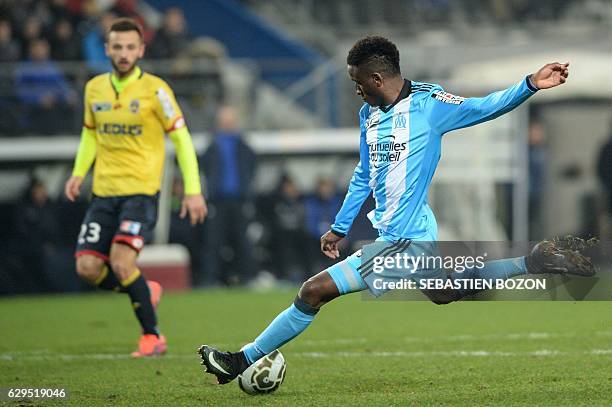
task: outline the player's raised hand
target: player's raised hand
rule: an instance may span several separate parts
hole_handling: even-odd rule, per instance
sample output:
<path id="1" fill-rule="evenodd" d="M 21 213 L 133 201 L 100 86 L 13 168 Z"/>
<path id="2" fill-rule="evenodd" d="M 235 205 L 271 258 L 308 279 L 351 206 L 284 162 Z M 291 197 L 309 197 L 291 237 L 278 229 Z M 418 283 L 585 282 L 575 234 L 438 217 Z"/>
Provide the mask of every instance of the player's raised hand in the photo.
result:
<path id="1" fill-rule="evenodd" d="M 322 252 L 328 257 L 332 259 L 336 259 L 340 256 L 339 252 L 338 245 L 343 238 L 337 235 L 330 230 L 324 234 L 320 239 Z"/>
<path id="2" fill-rule="evenodd" d="M 190 221 L 191 225 L 195 225 L 203 222 L 208 212 L 207 206 L 205 201 L 201 193 L 196 195 L 185 195 L 182 201 L 181 210 L 179 215 L 182 220 L 188 213 L 190 217 Z"/>
<path id="3" fill-rule="evenodd" d="M 73 203 L 80 194 L 80 189 L 83 179 L 82 177 L 78 176 L 72 176 L 66 181 L 64 190 L 66 198 Z"/>
<path id="4" fill-rule="evenodd" d="M 563 64 L 556 62 L 545 65 L 537 72 L 531 75 L 531 80 L 538 89 L 546 89 L 558 86 L 566 82 L 569 74 L 569 62 Z"/>

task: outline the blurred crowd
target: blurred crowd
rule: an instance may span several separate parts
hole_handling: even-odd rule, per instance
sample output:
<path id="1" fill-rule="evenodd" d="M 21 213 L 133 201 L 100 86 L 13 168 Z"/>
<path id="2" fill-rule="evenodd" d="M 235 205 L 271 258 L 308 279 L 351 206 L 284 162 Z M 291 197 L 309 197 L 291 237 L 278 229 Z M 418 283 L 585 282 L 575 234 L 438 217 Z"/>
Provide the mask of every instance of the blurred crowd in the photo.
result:
<path id="1" fill-rule="evenodd" d="M 308 19 L 310 23 L 341 33 L 361 30 L 365 27 L 384 27 L 393 32 L 417 32 L 431 26 L 446 28 L 455 24 L 475 24 L 487 25 L 522 24 L 534 21 L 555 21 L 572 13 L 577 4 L 596 10 L 598 5 L 605 4 L 606 0 L 543 0 L 537 1 L 519 0 L 381 0 L 374 2 L 366 0 L 312 0 L 308 1 L 294 0 L 242 0 L 242 2 L 275 20 L 288 20 L 287 11 L 294 10 L 291 15 L 303 22 Z"/>
<path id="2" fill-rule="evenodd" d="M 283 283 L 296 284 L 329 267 L 333 262 L 325 257 L 319 250 L 319 238 L 329 228 L 341 203 L 342 195 L 330 179 L 322 178 L 318 182 L 315 190 L 310 192 L 300 189 L 294 179 L 289 174 L 283 174 L 274 190 L 264 194 L 244 194 L 211 198 L 208 203 L 209 213 L 203 226 L 191 227 L 187 220 L 179 218 L 180 198 L 182 191 L 182 181 L 175 180 L 173 191 L 173 209 L 171 221 L 170 242 L 182 244 L 190 251 L 193 284 L 198 287 L 210 287 L 228 285 L 254 285 L 261 276 Z"/>
<path id="3" fill-rule="evenodd" d="M 199 160 L 204 173 L 204 183 L 209 212 L 205 222 L 201 227 L 192 228 L 187 220 L 178 218 L 183 190 L 182 181 L 177 178 L 174 183 L 170 243 L 182 243 L 189 249 L 192 265 L 192 275 L 195 286 L 241 285 L 254 283 L 261 271 L 268 273 L 272 278 L 290 283 L 298 283 L 330 265 L 319 249 L 319 239 L 328 229 L 341 205 L 342 195 L 330 178 L 320 178 L 313 192 L 304 192 L 289 173 L 282 174 L 273 190 L 264 194 L 256 194 L 253 187 L 258 165 L 258 157 L 244 140 L 236 111 L 229 107 L 222 107 L 218 113 L 216 129 L 210 144 Z"/>
<path id="4" fill-rule="evenodd" d="M 304 190 L 288 172 L 279 177 L 276 187 L 264 194 L 256 194 L 253 188 L 258 166 L 258 157 L 244 140 L 236 111 L 232 108 L 224 106 L 219 109 L 215 132 L 208 147 L 199 157 L 209 212 L 204 224 L 194 227 L 179 216 L 184 189 L 181 177 L 174 180 L 172 190 L 169 242 L 183 245 L 189 250 L 193 285 L 197 287 L 209 287 L 229 285 L 254 285 L 261 276 L 291 284 L 300 282 L 333 264 L 319 251 L 319 237 L 327 231 L 342 203 L 343 195 L 332 179 L 321 177 L 312 191 Z M 77 291 L 88 289 L 75 275 L 73 254 L 79 229 L 88 204 L 85 198 L 71 204 L 63 196 L 51 197 L 44 183 L 33 176 L 18 202 L 0 204 L 0 224 L 9 226 L 0 230 L 0 240 L 8 243 L 0 247 L 0 294 Z"/>
<path id="5" fill-rule="evenodd" d="M 319 250 L 319 238 L 329 227 L 341 203 L 341 196 L 331 180 L 325 178 L 319 179 L 315 192 L 301 191 L 291 176 L 284 174 L 273 192 L 262 195 L 246 194 L 219 196 L 209 199 L 209 214 L 205 224 L 192 227 L 187 220 L 179 217 L 183 186 L 181 179 L 176 179 L 173 186 L 169 243 L 183 244 L 189 251 L 191 262 L 192 284 L 197 287 L 253 284 L 262 273 L 289 284 L 296 284 L 331 265 L 331 261 L 325 258 Z M 87 202 L 68 203 L 63 197 L 50 197 L 45 183 L 33 177 L 25 189 L 22 197 L 18 202 L 1 204 L 2 224 L 7 225 L 0 233 L 4 244 L 0 249 L 3 262 L 0 266 L 0 294 L 80 291 L 90 289 L 78 279 L 75 273 L 73 255 L 81 220 L 85 214 Z"/>
<path id="6" fill-rule="evenodd" d="M 79 234 L 80 222 L 86 211 L 87 202 L 81 201 L 74 204 L 60 197 L 50 197 L 46 184 L 32 175 L 21 196 L 16 202 L 0 202 L 0 224 L 4 225 L 0 232 L 0 240 L 5 243 L 0 246 L 0 255 L 3 259 L 0 269 L 0 294 L 78 291 L 86 287 L 75 276 L 74 258 L 75 238 Z"/>
<path id="7" fill-rule="evenodd" d="M 190 35 L 182 10 L 177 7 L 166 9 L 159 24 L 154 25 L 160 18 L 140 0 L 0 0 L 0 67 L 0 127 L 0 135 L 13 136 L 25 134 L 53 134 L 78 132 L 81 125 L 80 93 L 85 82 L 91 77 L 102 72 L 110 71 L 111 65 L 104 52 L 104 34 L 116 17 L 132 17 L 143 25 L 147 48 L 145 60 L 175 60 L 172 65 L 164 64 L 162 76 L 177 88 L 177 97 L 186 104 L 201 95 L 207 95 L 208 103 L 215 103 L 222 98 L 220 75 L 214 65 L 203 74 L 193 73 L 193 59 L 204 57 L 212 61 L 222 56 L 223 50 L 219 44 L 203 43 Z M 161 68 L 153 62 L 148 66 L 155 74 Z M 199 81 L 194 87 L 193 79 Z"/>
<path id="8" fill-rule="evenodd" d="M 205 196 L 208 202 L 209 212 L 204 224 L 193 227 L 179 216 L 184 190 L 181 178 L 174 179 L 171 193 L 169 242 L 184 245 L 190 253 L 192 283 L 196 287 L 212 287 L 232 285 L 256 286 L 262 282 L 297 284 L 334 263 L 320 252 L 319 239 L 328 229 L 341 205 L 344 194 L 332 178 L 320 177 L 311 189 L 303 188 L 293 174 L 281 171 L 274 188 L 264 193 L 254 190 L 260 159 L 245 141 L 239 123 L 239 117 L 233 108 L 223 106 L 219 109 L 214 133 L 205 151 L 199 156 Z M 87 205 L 86 198 L 70 204 L 62 196 L 50 197 L 46 185 L 33 176 L 19 200 L 12 203 L 0 203 L 0 224 L 8 226 L 0 229 L 0 240 L 7 243 L 0 246 L 0 294 L 91 290 L 75 276 L 73 255 L 75 242 Z M 530 241 L 543 239 L 545 207 L 551 204 L 546 201 L 548 157 L 546 130 L 536 110 L 532 112 L 528 133 L 529 209 Z M 601 146 L 596 168 L 602 190 L 585 197 L 581 213 L 577 213 L 579 228 L 570 232 L 585 237 L 598 236 L 607 240 L 612 234 L 612 136 Z M 368 200 L 352 226 L 350 240 L 341 251 L 346 254 L 361 241 L 371 240 L 376 237 L 365 215 L 374 205 Z M 577 177 L 576 169 L 564 169 L 564 177 Z M 501 218 L 512 216 L 500 213 Z"/>
<path id="9" fill-rule="evenodd" d="M 149 47 L 146 58 L 161 59 L 178 57 L 187 50 L 192 40 L 182 10 L 177 7 L 167 9 L 163 15 L 161 24 L 157 29 L 152 28 L 147 17 L 148 10 L 140 0 L 91 1 L 75 0 L 0 0 L 0 62 L 25 62 L 31 59 L 31 46 L 37 42 L 44 41 L 48 47 L 48 58 L 55 61 L 70 61 L 85 60 L 91 66 L 106 71 L 110 69 L 110 63 L 104 55 L 104 34 L 108 29 L 113 19 L 120 17 L 131 17 L 143 25 L 145 42 Z"/>

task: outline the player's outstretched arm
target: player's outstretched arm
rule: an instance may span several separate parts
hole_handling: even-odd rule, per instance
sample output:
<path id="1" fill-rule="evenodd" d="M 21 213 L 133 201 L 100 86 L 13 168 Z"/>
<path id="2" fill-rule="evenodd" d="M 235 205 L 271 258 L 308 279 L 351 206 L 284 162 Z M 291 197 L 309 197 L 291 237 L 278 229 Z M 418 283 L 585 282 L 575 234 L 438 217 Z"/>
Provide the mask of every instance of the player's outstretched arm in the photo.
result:
<path id="1" fill-rule="evenodd" d="M 471 126 L 494 119 L 512 110 L 525 101 L 539 90 L 552 88 L 565 83 L 569 75 L 569 63 L 562 64 L 555 62 L 544 66 L 534 74 L 529 75 L 518 83 L 504 90 L 494 92 L 484 97 L 464 98 L 447 93 L 438 87 L 433 89 L 431 96 L 427 101 L 428 120 L 431 126 L 441 134 L 454 130 Z"/>
<path id="2" fill-rule="evenodd" d="M 544 66 L 530 77 L 533 85 L 539 89 L 549 89 L 564 84 L 569 76 L 569 61 L 563 64 L 556 62 L 547 64 Z"/>

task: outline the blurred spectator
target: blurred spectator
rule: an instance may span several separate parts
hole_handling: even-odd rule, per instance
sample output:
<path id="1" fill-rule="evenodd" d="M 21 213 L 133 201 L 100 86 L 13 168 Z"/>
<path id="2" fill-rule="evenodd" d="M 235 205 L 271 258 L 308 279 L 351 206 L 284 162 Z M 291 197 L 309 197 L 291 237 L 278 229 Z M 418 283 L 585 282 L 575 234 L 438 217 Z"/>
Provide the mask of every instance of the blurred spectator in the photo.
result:
<path id="1" fill-rule="evenodd" d="M 21 38 L 22 42 L 22 55 L 28 55 L 31 46 L 33 42 L 44 37 L 43 32 L 43 26 L 41 21 L 35 16 L 29 16 L 26 20 L 22 28 Z"/>
<path id="2" fill-rule="evenodd" d="M 547 150 L 545 144 L 545 134 L 543 126 L 539 121 L 532 121 L 529 126 L 528 133 L 528 141 L 529 145 L 528 150 L 529 182 L 529 236 L 530 240 L 536 240 L 542 237 L 543 228 L 541 211 L 545 187 L 545 182 L 547 159 Z"/>
<path id="3" fill-rule="evenodd" d="M 57 23 L 58 21 L 65 20 L 72 24 L 72 21 L 74 17 L 74 13 L 72 13 L 68 7 L 68 0 L 49 0 L 49 10 L 52 17 L 53 21 Z"/>
<path id="4" fill-rule="evenodd" d="M 12 27 L 10 21 L 6 20 L 0 20 L 0 62 L 14 62 L 19 61 L 21 53 L 20 45 L 18 41 L 13 38 Z"/>
<path id="5" fill-rule="evenodd" d="M 338 192 L 332 180 L 328 178 L 320 178 L 317 183 L 316 189 L 314 194 L 306 199 L 306 220 L 307 230 L 309 234 L 318 240 L 322 235 L 328 231 L 342 203 L 342 198 Z"/>
<path id="6" fill-rule="evenodd" d="M 222 43 L 211 38 L 205 37 L 200 37 L 189 43 L 188 48 L 179 56 L 172 59 L 170 64 L 163 64 L 170 72 L 166 77 L 171 84 L 177 98 L 185 103 L 183 112 L 189 119 L 190 127 L 214 131 L 215 119 L 218 107 L 224 99 L 223 66 L 222 64 L 226 51 Z"/>
<path id="7" fill-rule="evenodd" d="M 189 252 L 192 275 L 192 280 L 194 285 L 202 285 L 203 276 L 201 275 L 202 267 L 202 225 L 199 224 L 194 227 L 190 223 L 189 217 L 180 218 L 181 205 L 184 194 L 184 185 L 181 176 L 174 179 L 172 186 L 170 227 L 169 234 L 169 243 L 176 243 L 185 246 Z"/>
<path id="8" fill-rule="evenodd" d="M 82 54 L 86 61 L 88 66 L 97 73 L 110 72 L 112 68 L 110 61 L 105 53 L 105 37 L 111 26 L 114 20 L 117 16 L 111 12 L 104 12 L 100 18 L 97 24 L 90 29 L 84 36 L 82 44 L 83 47 Z"/>
<path id="9" fill-rule="evenodd" d="M 69 129 L 66 123 L 71 123 L 70 118 L 74 112 L 74 107 L 76 103 L 76 93 L 70 89 L 63 74 L 49 58 L 49 44 L 44 40 L 40 39 L 31 42 L 29 52 L 29 61 L 19 65 L 15 72 L 15 85 L 17 97 L 23 106 L 22 124 L 23 130 L 46 134 L 52 134 Z"/>
<path id="10" fill-rule="evenodd" d="M 14 218 L 15 222 L 16 241 L 21 243 L 18 249 L 23 267 L 23 277 L 20 284 L 26 292 L 46 292 L 50 290 L 51 284 L 45 274 L 45 268 L 46 260 L 53 252 L 59 226 L 57 223 L 53 207 L 49 199 L 47 190 L 44 184 L 38 180 L 32 179 L 22 199 L 17 206 Z"/>
<path id="11" fill-rule="evenodd" d="M 82 0 L 65 0 L 66 6 L 66 10 L 72 15 L 85 15 L 85 9 L 88 5 L 88 3 L 87 3 Z"/>
<path id="12" fill-rule="evenodd" d="M 48 2 L 39 0 L 14 0 L 9 2 L 9 15 L 15 27 L 25 27 L 29 19 L 35 20 L 40 24 L 41 28 L 51 23 L 53 17 L 50 11 Z"/>
<path id="13" fill-rule="evenodd" d="M 321 253 L 320 248 L 320 237 L 329 230 L 342 203 L 342 197 L 337 190 L 332 180 L 328 178 L 320 178 L 317 183 L 315 193 L 306 199 L 306 228 L 310 241 L 309 248 L 311 252 L 311 267 L 313 270 L 320 271 L 332 265 L 336 262 L 328 258 Z"/>
<path id="14" fill-rule="evenodd" d="M 55 24 L 51 42 L 51 55 L 54 60 L 63 61 L 75 61 L 81 59 L 81 42 L 79 37 L 75 33 L 72 25 L 67 19 L 61 19 Z"/>
<path id="15" fill-rule="evenodd" d="M 0 13 L 5 16 L 17 26 L 21 25 L 25 20 L 31 13 L 29 9 L 28 11 L 29 5 L 34 2 L 31 0 L 25 0 L 23 1 L 0 1 Z"/>
<path id="16" fill-rule="evenodd" d="M 219 109 L 217 121 L 217 130 L 209 147 L 200 161 L 204 167 L 209 213 L 205 224 L 206 236 L 204 248 L 205 258 L 206 277 L 209 283 L 215 284 L 220 275 L 221 254 L 232 252 L 232 260 L 235 279 L 243 284 L 253 277 L 252 248 L 246 232 L 254 207 L 251 194 L 251 186 L 256 172 L 256 155 L 243 140 L 238 125 L 238 116 L 233 108 L 226 106 Z"/>
<path id="17" fill-rule="evenodd" d="M 189 45 L 191 39 L 188 32 L 184 16 L 182 10 L 177 7 L 173 7 L 165 11 L 163 26 L 157 31 L 153 40 L 149 48 L 149 55 L 151 58 L 166 59 L 177 57 L 185 51 Z"/>
<path id="18" fill-rule="evenodd" d="M 3 72 L 0 76 L 0 134 L 5 135 L 10 135 L 15 133 L 15 128 L 17 124 L 18 112 L 17 104 L 14 97 L 13 79 L 11 75 Z M 0 63 L 19 62 L 21 49 L 19 44 L 12 36 L 12 28 L 9 20 L 0 20 Z"/>
<path id="19" fill-rule="evenodd" d="M 288 175 L 283 175 L 271 200 L 273 210 L 271 222 L 272 226 L 270 245 L 270 251 L 274 260 L 277 278 L 287 279 L 296 283 L 300 282 L 309 277 L 310 273 L 307 247 L 309 243 L 304 229 L 305 219 L 305 208 L 301 193 L 293 179 Z"/>

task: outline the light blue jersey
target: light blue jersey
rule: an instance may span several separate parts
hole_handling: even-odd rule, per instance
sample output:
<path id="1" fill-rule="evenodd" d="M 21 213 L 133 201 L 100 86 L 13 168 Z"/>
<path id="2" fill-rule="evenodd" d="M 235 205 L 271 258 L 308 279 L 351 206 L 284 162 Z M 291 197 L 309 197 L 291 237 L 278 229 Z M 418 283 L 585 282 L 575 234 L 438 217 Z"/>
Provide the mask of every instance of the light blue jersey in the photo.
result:
<path id="1" fill-rule="evenodd" d="M 360 122 L 360 161 L 356 168 L 343 204 L 331 228 L 336 234 L 343 236 L 347 234 L 365 199 L 372 193 L 376 201 L 375 209 L 367 215 L 382 239 L 386 241 L 395 241 L 402 239 L 437 241 L 437 222 L 427 202 L 428 189 L 441 155 L 441 138 L 443 134 L 456 129 L 467 127 L 493 119 L 517 107 L 538 90 L 527 78 L 505 90 L 496 92 L 481 98 L 465 98 L 446 93 L 439 85 L 406 81 L 396 102 L 387 108 L 364 105 L 359 112 Z"/>
<path id="2" fill-rule="evenodd" d="M 493 119 L 515 108 L 536 92 L 537 88 L 527 79 L 505 90 L 493 93 L 483 98 L 463 98 L 447 93 L 438 85 L 406 81 L 397 100 L 391 106 L 384 108 L 365 105 L 360 109 L 360 159 L 350 183 L 348 193 L 331 229 L 340 236 L 346 235 L 367 196 L 372 192 L 376 202 L 375 209 L 367 215 L 375 228 L 379 231 L 380 239 L 391 243 L 378 242 L 365 247 L 325 270 L 333 281 L 340 295 L 367 289 L 377 297 L 394 288 L 390 285 L 408 280 L 418 282 L 467 280 L 473 282 L 512 278 L 527 273 L 525 257 L 484 262 L 484 267 L 472 267 L 449 273 L 441 266 L 413 267 L 386 266 L 381 270 L 374 270 L 375 257 L 390 259 L 397 255 L 416 257 L 437 254 L 437 227 L 435 218 L 427 203 L 427 192 L 441 155 L 441 136 L 447 132 Z M 292 305 L 276 317 L 268 327 L 250 344 L 243 348 L 246 359 L 252 363 L 296 337 L 310 325 L 319 309 L 314 307 L 298 296 Z M 476 291 L 452 288 L 457 295 L 449 298 L 455 300 Z"/>

